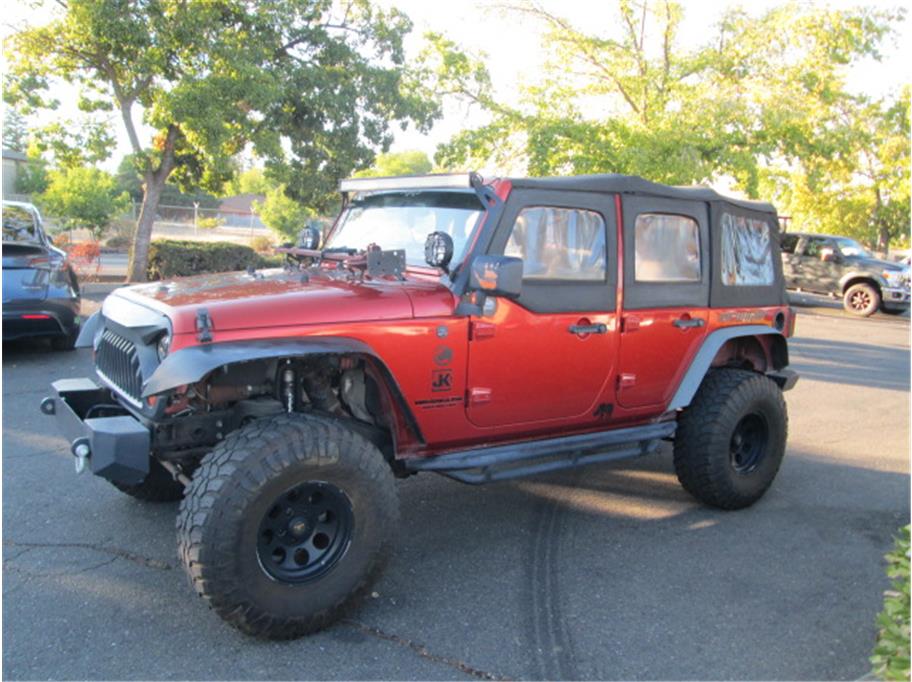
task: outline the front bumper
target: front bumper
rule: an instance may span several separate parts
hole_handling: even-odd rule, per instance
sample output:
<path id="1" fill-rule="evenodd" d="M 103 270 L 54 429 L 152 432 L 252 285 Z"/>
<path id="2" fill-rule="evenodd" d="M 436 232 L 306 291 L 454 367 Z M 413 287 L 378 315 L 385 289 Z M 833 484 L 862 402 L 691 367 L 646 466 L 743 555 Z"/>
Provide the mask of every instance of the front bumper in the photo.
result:
<path id="1" fill-rule="evenodd" d="M 882 288 L 882 306 L 892 309 L 905 309 L 910 307 L 910 290 L 906 288 Z"/>
<path id="2" fill-rule="evenodd" d="M 87 461 L 92 473 L 110 480 L 127 485 L 139 484 L 149 472 L 151 436 L 148 428 L 131 415 L 112 398 L 110 390 L 98 387 L 90 378 L 60 379 L 52 384 L 53 394 L 41 402 L 41 412 L 54 418 L 59 429 L 69 442 L 71 451 L 77 459 L 77 464 Z"/>

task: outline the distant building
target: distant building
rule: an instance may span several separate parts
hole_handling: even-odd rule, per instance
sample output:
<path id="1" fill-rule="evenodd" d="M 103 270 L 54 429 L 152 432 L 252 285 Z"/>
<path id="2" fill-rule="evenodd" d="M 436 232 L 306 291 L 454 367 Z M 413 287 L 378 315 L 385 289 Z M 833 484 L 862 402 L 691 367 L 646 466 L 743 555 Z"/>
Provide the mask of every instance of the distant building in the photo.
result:
<path id="1" fill-rule="evenodd" d="M 4 148 L 2 150 L 2 198 L 12 200 L 23 199 L 22 195 L 18 195 L 15 188 L 18 175 L 21 170 L 28 162 L 28 157 L 24 153 Z"/>
<path id="2" fill-rule="evenodd" d="M 261 202 L 266 198 L 262 194 L 246 193 L 223 198 L 218 208 L 218 214 L 225 224 L 230 226 L 260 228 L 266 228 L 253 211 L 252 205 L 255 200 Z"/>

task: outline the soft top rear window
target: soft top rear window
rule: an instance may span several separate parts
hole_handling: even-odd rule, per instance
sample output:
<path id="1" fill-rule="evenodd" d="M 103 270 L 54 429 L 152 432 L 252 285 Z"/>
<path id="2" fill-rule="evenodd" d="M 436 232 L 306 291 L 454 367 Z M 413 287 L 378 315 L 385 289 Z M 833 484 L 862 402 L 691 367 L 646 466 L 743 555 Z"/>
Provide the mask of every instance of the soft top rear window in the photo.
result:
<path id="1" fill-rule="evenodd" d="M 3 242 L 22 243 L 40 243 L 40 238 L 35 219 L 32 213 L 25 209 L 17 206 L 8 206 L 4 205 L 2 210 L 3 234 Z"/>

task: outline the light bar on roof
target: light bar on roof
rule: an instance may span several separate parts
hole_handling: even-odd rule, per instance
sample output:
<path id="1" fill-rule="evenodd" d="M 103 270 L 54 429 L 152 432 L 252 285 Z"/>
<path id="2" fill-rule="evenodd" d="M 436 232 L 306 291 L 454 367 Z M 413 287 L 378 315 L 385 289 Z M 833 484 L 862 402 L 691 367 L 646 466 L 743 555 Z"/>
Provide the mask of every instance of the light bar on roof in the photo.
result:
<path id="1" fill-rule="evenodd" d="M 444 174 L 413 176 L 387 177 L 353 178 L 342 180 L 339 188 L 341 192 L 360 192 L 390 190 L 435 189 L 472 189 L 471 174 L 465 174 Z"/>

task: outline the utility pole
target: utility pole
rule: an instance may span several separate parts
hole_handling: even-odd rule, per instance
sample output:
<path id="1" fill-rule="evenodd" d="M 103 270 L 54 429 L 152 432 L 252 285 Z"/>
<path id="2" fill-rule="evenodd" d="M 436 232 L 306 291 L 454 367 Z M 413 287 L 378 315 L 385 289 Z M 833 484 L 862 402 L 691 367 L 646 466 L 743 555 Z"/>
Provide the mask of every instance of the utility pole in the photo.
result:
<path id="1" fill-rule="evenodd" d="M 193 219 L 194 233 L 194 237 L 198 236 L 198 226 L 197 224 L 198 220 L 198 216 L 199 202 L 195 201 L 193 202 L 194 212 Z"/>

